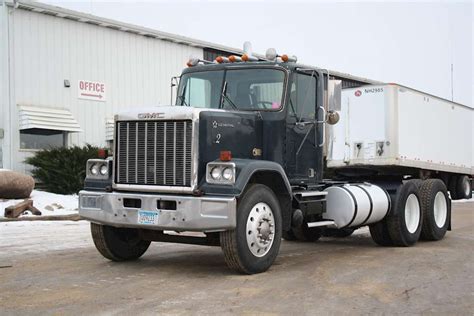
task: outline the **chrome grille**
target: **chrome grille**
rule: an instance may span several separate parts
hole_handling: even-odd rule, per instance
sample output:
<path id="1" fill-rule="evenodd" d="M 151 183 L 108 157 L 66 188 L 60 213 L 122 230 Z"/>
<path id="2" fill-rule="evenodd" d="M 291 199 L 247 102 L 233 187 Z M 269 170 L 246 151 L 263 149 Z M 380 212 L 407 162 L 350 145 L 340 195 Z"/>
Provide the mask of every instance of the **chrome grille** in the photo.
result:
<path id="1" fill-rule="evenodd" d="M 115 181 L 119 184 L 151 185 L 166 186 L 191 186 L 191 173 L 192 159 L 191 155 L 192 139 L 192 121 L 188 120 L 183 121 L 125 121 L 116 123 L 116 166 Z"/>

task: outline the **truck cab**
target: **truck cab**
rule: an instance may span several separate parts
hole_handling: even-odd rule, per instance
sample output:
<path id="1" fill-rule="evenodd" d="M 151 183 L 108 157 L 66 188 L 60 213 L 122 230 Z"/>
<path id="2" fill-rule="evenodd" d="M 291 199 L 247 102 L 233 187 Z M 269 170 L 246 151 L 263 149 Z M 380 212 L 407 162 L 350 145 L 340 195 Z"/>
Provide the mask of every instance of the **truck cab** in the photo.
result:
<path id="1" fill-rule="evenodd" d="M 88 160 L 85 187 L 79 194 L 80 215 L 90 221 L 94 244 L 104 257 L 116 261 L 137 259 L 145 252 L 152 241 L 185 243 L 221 246 L 226 263 L 238 272 L 251 274 L 266 271 L 277 257 L 282 237 L 288 240 L 316 241 L 325 231 L 347 236 L 356 228 L 367 225 L 374 227 L 373 239 L 378 243 L 413 245 L 421 233 L 421 212 L 418 192 L 414 184 L 402 185 L 400 181 L 382 185 L 360 181 L 356 183 L 339 178 L 323 179 L 326 134 L 326 124 L 336 124 L 339 118 L 337 101 L 340 82 L 321 69 L 297 64 L 295 59 L 285 55 L 262 61 L 245 55 L 220 58 L 213 62 L 191 60 L 180 77 L 175 105 L 132 110 L 115 116 L 114 155 L 106 159 Z M 383 221 L 394 207 L 413 214 L 414 231 L 405 228 L 403 237 L 387 237 L 389 227 Z"/>

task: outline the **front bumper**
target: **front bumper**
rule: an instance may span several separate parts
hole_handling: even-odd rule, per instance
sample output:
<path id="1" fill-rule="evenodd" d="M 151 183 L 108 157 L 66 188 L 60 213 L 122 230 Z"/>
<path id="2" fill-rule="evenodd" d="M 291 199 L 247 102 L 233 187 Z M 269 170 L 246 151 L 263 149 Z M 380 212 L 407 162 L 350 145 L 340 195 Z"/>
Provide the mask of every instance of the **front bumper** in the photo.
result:
<path id="1" fill-rule="evenodd" d="M 79 194 L 79 215 L 89 221 L 112 226 L 161 230 L 188 231 L 208 232 L 229 230 L 236 227 L 236 197 L 224 197 L 208 196 L 200 197 L 190 196 L 141 194 L 116 192 L 108 193 L 104 192 L 82 191 Z M 139 223 L 139 211 L 148 211 L 157 214 L 152 223 Z M 138 199 L 142 202 L 140 208 L 124 207 L 124 199 Z M 159 201 L 168 201 L 164 204 L 172 204 L 174 209 L 158 209 Z"/>

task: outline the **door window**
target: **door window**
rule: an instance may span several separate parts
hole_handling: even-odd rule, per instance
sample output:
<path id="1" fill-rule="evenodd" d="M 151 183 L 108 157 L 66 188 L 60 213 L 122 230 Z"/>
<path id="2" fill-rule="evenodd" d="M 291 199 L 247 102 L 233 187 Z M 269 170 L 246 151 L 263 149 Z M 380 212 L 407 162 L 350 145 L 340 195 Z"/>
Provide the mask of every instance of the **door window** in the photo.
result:
<path id="1" fill-rule="evenodd" d="M 290 98 L 290 102 L 289 111 L 299 120 L 311 120 L 315 119 L 316 107 L 316 79 L 314 76 L 303 74 L 299 73 L 295 74 L 291 89 Z"/>

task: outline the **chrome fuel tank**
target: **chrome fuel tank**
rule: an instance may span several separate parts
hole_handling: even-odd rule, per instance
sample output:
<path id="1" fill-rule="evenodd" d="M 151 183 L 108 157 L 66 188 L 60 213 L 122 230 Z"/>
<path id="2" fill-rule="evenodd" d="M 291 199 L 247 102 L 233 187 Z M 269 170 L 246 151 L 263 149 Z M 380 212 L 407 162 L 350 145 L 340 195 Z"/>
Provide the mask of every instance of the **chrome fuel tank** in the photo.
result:
<path id="1" fill-rule="evenodd" d="M 333 186 L 326 189 L 327 195 L 327 206 L 326 213 L 323 214 L 323 218 L 327 220 L 332 220 L 338 228 L 351 227 L 357 227 L 371 224 L 382 220 L 386 215 L 390 208 L 390 198 L 386 191 L 379 186 L 366 183 L 360 184 L 348 184 L 337 186 Z"/>

